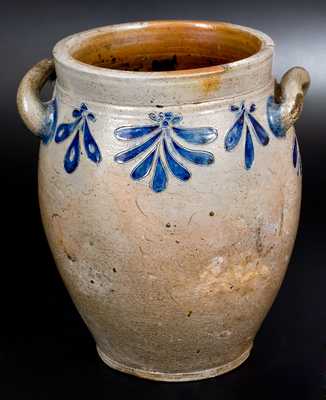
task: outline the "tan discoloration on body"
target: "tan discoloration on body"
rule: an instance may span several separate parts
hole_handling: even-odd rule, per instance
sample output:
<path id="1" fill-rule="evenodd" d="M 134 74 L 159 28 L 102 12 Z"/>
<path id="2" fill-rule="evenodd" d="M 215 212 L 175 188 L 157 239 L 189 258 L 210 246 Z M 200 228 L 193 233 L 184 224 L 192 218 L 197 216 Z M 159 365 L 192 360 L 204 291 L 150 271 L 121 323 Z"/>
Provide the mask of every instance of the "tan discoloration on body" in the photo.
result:
<path id="1" fill-rule="evenodd" d="M 204 94 L 208 94 L 212 91 L 217 91 L 219 87 L 220 79 L 221 79 L 218 75 L 214 75 L 207 78 L 203 81 L 201 82 L 201 86 L 204 93 Z"/>
<path id="2" fill-rule="evenodd" d="M 266 280 L 270 275 L 271 271 L 267 266 L 263 264 L 257 254 L 243 254 L 240 256 L 234 256 L 230 258 L 219 256 L 213 259 L 211 263 L 200 275 L 197 288 L 199 290 L 207 289 L 207 287 L 213 285 L 214 287 L 214 291 L 239 291 L 243 293 L 248 291 L 248 287 L 254 290 L 255 285 L 263 283 L 258 280 Z"/>
<path id="3" fill-rule="evenodd" d="M 61 222 L 60 220 L 61 218 L 59 214 L 54 213 L 52 216 L 52 220 L 53 228 L 56 232 L 56 237 L 58 242 L 57 245 L 61 247 L 62 247 L 64 253 L 68 260 L 72 262 L 76 262 L 78 257 L 75 255 L 79 253 L 79 248 L 77 247 L 76 249 L 76 243 L 75 241 L 69 242 L 69 240 L 65 237 Z M 73 247 L 75 248 L 73 251 Z"/>

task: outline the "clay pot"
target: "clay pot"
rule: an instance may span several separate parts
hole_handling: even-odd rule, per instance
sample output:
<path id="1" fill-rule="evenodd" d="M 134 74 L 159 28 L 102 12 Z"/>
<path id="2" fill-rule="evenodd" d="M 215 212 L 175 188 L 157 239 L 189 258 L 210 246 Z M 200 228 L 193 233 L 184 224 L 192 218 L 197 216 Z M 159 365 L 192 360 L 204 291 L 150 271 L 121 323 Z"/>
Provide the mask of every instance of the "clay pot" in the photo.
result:
<path id="1" fill-rule="evenodd" d="M 222 374 L 238 366 L 248 357 L 255 336 L 279 289 L 290 258 L 298 226 L 301 191 L 301 162 L 298 144 L 293 127 L 302 109 L 304 94 L 309 84 L 308 72 L 298 67 L 289 70 L 276 87 L 272 73 L 273 43 L 268 36 L 256 30 L 224 23 L 181 21 L 160 21 L 109 26 L 73 35 L 59 42 L 54 49 L 54 60 L 44 60 L 32 68 L 23 79 L 18 92 L 18 110 L 29 129 L 41 138 L 39 161 L 39 197 L 44 228 L 59 271 L 76 306 L 95 339 L 99 354 L 105 363 L 118 370 L 154 380 L 181 381 L 201 379 Z M 55 92 L 52 100 L 44 104 L 39 100 L 38 91 L 55 70 L 56 76 Z"/>

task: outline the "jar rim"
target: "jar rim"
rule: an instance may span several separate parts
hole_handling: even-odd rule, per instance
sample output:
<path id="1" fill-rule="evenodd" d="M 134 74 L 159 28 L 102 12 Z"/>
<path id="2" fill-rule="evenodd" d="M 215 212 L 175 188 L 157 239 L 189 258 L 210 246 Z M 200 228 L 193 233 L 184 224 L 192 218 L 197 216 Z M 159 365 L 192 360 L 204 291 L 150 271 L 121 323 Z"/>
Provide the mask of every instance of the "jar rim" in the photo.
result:
<path id="1" fill-rule="evenodd" d="M 258 30 L 224 22 L 180 20 L 159 20 L 144 22 L 134 22 L 105 26 L 74 34 L 63 39 L 55 45 L 53 52 L 59 85 L 63 88 L 82 93 L 86 91 L 90 100 L 106 102 L 113 104 L 144 105 L 158 104 L 163 105 L 176 105 L 208 101 L 254 90 L 267 85 L 271 79 L 271 70 L 274 44 L 271 38 Z M 229 63 L 196 68 L 162 71 L 133 71 L 120 69 L 106 68 L 81 61 L 75 55 L 77 50 L 85 48 L 84 54 L 90 53 L 86 46 L 92 46 L 92 41 L 111 33 L 117 34 L 128 32 L 130 38 L 135 32 L 144 31 L 151 33 L 155 29 L 166 33 L 182 28 L 205 32 L 228 32 L 232 44 L 239 34 L 243 39 L 243 49 L 246 45 L 246 40 L 252 38 L 260 43 L 259 49 L 249 56 Z M 144 90 L 144 84 L 147 88 L 147 100 L 139 93 Z M 241 77 L 242 81 L 236 89 L 233 83 L 238 81 Z M 102 89 L 94 88 L 100 81 Z"/>
<path id="2" fill-rule="evenodd" d="M 221 73 L 227 69 L 233 69 L 241 67 L 242 64 L 254 63 L 257 58 L 261 59 L 262 55 L 270 53 L 270 49 L 274 47 L 273 41 L 269 36 L 258 30 L 234 24 L 224 22 L 181 20 L 155 20 L 146 22 L 135 22 L 111 25 L 96 28 L 71 35 L 63 39 L 56 44 L 53 51 L 54 57 L 58 62 L 68 64 L 75 69 L 86 70 L 91 73 L 109 76 L 125 76 L 139 78 L 176 78 L 184 76 L 190 76 L 215 73 Z M 132 35 L 138 31 L 144 29 L 158 29 L 169 34 L 168 29 L 174 29 L 181 26 L 193 28 L 197 30 L 233 31 L 237 34 L 245 33 L 260 42 L 260 48 L 253 54 L 235 61 L 227 62 L 222 64 L 203 67 L 174 70 L 154 71 L 134 71 L 98 66 L 80 60 L 73 55 L 77 50 L 86 43 L 90 43 L 100 37 L 109 33 L 116 32 L 128 33 Z M 93 45 L 89 44 L 90 48 Z"/>

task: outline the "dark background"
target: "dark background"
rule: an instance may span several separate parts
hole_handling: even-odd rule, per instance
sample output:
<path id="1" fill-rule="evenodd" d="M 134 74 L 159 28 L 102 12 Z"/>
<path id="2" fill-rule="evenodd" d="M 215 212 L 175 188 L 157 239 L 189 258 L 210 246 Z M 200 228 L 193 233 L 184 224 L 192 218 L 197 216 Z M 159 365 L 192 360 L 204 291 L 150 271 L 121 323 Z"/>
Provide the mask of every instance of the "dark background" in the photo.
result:
<path id="1" fill-rule="evenodd" d="M 0 334 L 0 399 L 94 399 L 119 397 L 150 399 L 289 399 L 321 399 L 326 371 L 325 254 L 325 202 L 323 195 L 325 185 L 326 139 L 325 123 L 326 109 L 326 2 L 316 1 L 236 1 L 180 0 L 171 1 L 127 0 L 67 1 L 8 0 L 0 6 L 1 95 L 0 99 L 1 133 L 0 157 L 2 250 L 0 284 L 1 315 Z M 116 372 L 105 366 L 97 356 L 93 340 L 74 307 L 58 275 L 41 226 L 37 196 L 37 163 L 39 142 L 23 125 L 16 111 L 15 100 L 17 86 L 25 71 L 42 58 L 50 56 L 52 47 L 59 39 L 76 32 L 98 26 L 129 21 L 167 18 L 224 20 L 261 29 L 276 41 L 275 75 L 279 78 L 286 69 L 295 65 L 302 65 L 310 71 L 313 85 L 306 99 L 305 108 L 297 129 L 303 157 L 304 179 L 302 214 L 297 241 L 286 278 L 279 294 L 257 337 L 251 358 L 238 369 L 221 377 L 200 382 L 172 384 L 145 381 Z"/>

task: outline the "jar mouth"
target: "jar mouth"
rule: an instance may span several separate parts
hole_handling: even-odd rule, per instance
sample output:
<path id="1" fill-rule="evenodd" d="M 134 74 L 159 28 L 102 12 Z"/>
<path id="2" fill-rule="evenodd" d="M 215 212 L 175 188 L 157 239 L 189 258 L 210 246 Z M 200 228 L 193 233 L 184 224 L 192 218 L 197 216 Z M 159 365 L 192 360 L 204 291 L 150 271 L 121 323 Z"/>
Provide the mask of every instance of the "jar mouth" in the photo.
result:
<path id="1" fill-rule="evenodd" d="M 57 91 L 72 93 L 90 101 L 101 102 L 114 105 L 137 106 L 173 106 L 211 101 L 241 95 L 266 86 L 272 82 L 272 73 L 273 41 L 264 33 L 248 28 L 223 22 L 166 20 L 162 21 L 138 22 L 107 26 L 75 34 L 60 41 L 54 48 L 53 52 L 57 77 Z"/>
<path id="2" fill-rule="evenodd" d="M 72 64 L 76 67 L 81 66 L 94 73 L 119 75 L 132 73 L 137 76 L 144 74 L 148 77 L 175 76 L 206 73 L 222 72 L 226 69 L 254 59 L 260 53 L 273 44 L 272 40 L 266 35 L 261 32 L 248 28 L 223 22 L 166 20 L 162 21 L 138 22 L 108 26 L 76 34 L 64 39 L 55 46 L 54 52 L 55 58 L 61 59 Z"/>
<path id="3" fill-rule="evenodd" d="M 199 69 L 227 64 L 247 58 L 257 53 L 262 48 L 262 40 L 252 33 L 221 23 L 202 23 L 179 21 L 165 21 L 145 24 L 131 25 L 117 29 L 112 28 L 103 33 L 93 35 L 71 50 L 71 56 L 76 60 L 92 66 L 109 69 L 138 72 L 167 72 Z"/>

